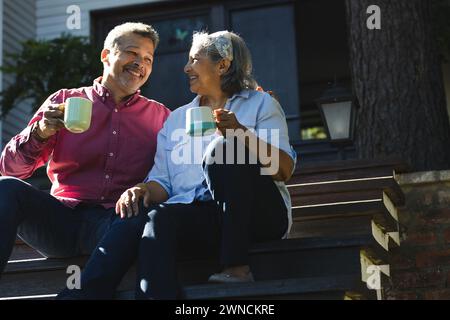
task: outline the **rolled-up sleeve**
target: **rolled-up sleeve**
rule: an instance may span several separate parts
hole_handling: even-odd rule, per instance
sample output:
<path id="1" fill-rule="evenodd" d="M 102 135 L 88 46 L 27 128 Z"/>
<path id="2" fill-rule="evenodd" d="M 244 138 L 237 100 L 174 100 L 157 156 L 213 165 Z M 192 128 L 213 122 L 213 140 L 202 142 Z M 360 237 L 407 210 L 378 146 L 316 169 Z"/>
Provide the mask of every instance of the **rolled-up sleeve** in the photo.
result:
<path id="1" fill-rule="evenodd" d="M 157 149 L 154 161 L 154 165 L 148 174 L 144 181 L 145 182 L 155 181 L 159 184 L 165 189 L 169 196 L 169 199 L 172 195 L 172 189 L 170 180 L 169 175 L 167 156 L 165 148 L 167 141 L 167 121 L 163 127 L 158 134 L 157 141 Z"/>
<path id="2" fill-rule="evenodd" d="M 259 138 L 287 153 L 294 161 L 294 169 L 297 158 L 297 154 L 290 144 L 289 139 L 288 128 L 284 111 L 278 101 L 273 98 L 268 94 L 264 94 L 262 105 L 258 113 L 256 123 L 256 132 Z"/>

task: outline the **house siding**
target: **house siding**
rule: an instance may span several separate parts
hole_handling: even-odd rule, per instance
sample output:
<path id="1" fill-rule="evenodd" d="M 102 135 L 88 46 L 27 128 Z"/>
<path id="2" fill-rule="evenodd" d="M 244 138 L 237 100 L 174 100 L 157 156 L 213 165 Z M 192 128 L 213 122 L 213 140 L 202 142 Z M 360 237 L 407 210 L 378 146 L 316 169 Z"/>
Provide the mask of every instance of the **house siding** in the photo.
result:
<path id="1" fill-rule="evenodd" d="M 132 5 L 156 2 L 156 0 L 80 0 L 75 3 L 73 0 L 36 0 L 37 37 L 41 39 L 50 39 L 58 37 L 64 32 L 75 35 L 88 36 L 90 33 L 90 12 L 94 10 L 106 9 Z M 66 25 L 67 20 L 71 14 L 66 12 L 68 7 L 75 4 L 79 5 L 81 16 L 81 28 L 72 30 L 68 29 Z"/>
<path id="2" fill-rule="evenodd" d="M 2 39 L 1 38 L 3 58 L 1 58 L 2 64 L 8 61 L 5 53 L 17 53 L 21 51 L 21 42 L 27 39 L 35 38 L 36 34 L 35 5 L 35 0 L 23 0 L 19 1 L 7 0 L 3 0 L 2 3 Z M 2 122 L 2 147 L 10 140 L 10 138 L 22 130 L 26 125 L 31 116 L 31 104 L 24 102 L 19 104 L 13 109 L 8 114 Z M 3 89 L 13 82 L 14 78 L 10 75 L 2 74 L 2 87 Z"/>

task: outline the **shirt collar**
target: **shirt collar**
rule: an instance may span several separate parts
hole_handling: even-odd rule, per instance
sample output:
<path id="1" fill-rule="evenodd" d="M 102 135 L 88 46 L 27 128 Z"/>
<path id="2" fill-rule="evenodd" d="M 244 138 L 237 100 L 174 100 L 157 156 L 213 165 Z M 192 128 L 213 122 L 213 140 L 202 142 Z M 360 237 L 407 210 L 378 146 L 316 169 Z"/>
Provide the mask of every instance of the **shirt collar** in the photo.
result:
<path id="1" fill-rule="evenodd" d="M 198 106 L 200 105 L 200 101 L 201 97 L 200 95 L 197 95 L 192 102 L 193 105 L 198 105 Z"/>
<path id="2" fill-rule="evenodd" d="M 230 99 L 231 100 L 232 100 L 236 97 L 240 97 L 248 99 L 249 97 L 250 91 L 247 89 L 245 89 L 241 91 L 234 94 Z"/>
<path id="3" fill-rule="evenodd" d="M 97 95 L 105 99 L 109 97 L 113 98 L 112 97 L 112 95 L 109 89 L 105 86 L 101 84 L 102 78 L 101 76 L 94 80 L 93 85 L 94 90 Z M 130 95 L 129 98 L 121 103 L 128 105 L 132 102 L 134 101 L 140 96 L 141 90 L 137 90 L 134 94 Z"/>
<path id="4" fill-rule="evenodd" d="M 235 98 L 240 97 L 247 99 L 249 98 L 250 92 L 248 89 L 245 89 L 241 91 L 234 94 L 233 95 L 232 97 L 227 100 L 231 101 L 235 99 Z M 201 96 L 199 95 L 197 95 L 192 102 L 195 104 L 200 105 L 200 100 Z"/>

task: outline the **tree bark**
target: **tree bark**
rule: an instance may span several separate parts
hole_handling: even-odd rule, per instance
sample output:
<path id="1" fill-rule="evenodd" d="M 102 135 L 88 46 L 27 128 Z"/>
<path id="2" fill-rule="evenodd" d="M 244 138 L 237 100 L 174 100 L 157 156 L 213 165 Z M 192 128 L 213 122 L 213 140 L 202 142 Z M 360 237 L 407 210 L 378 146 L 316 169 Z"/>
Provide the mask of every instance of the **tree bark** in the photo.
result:
<path id="1" fill-rule="evenodd" d="M 437 170 L 450 168 L 450 127 L 443 84 L 442 65 L 438 55 L 435 38 L 432 30 L 430 0 L 379 0 L 375 2 L 381 8 L 381 29 L 368 30 L 366 23 L 371 14 L 366 13 L 367 8 L 374 3 L 370 0 L 345 0 L 348 26 L 353 90 L 360 106 L 357 112 L 357 121 L 355 131 L 355 142 L 360 158 L 378 158 L 388 156 L 399 156 L 415 170 Z"/>

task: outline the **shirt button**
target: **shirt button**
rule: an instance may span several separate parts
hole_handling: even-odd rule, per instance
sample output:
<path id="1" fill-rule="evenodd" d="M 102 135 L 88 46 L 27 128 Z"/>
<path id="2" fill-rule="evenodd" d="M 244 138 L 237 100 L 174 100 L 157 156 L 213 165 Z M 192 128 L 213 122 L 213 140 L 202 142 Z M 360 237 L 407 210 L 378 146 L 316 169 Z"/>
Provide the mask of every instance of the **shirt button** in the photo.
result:
<path id="1" fill-rule="evenodd" d="M 118 111 L 117 107 L 116 109 L 113 110 L 117 113 Z"/>
<path id="2" fill-rule="evenodd" d="M 115 155 L 113 153 L 109 153 L 110 158 L 111 157 Z"/>
<path id="3" fill-rule="evenodd" d="M 109 93 L 107 91 L 106 96 L 107 97 L 109 97 Z"/>
<path id="4" fill-rule="evenodd" d="M 105 178 L 108 179 L 111 177 L 109 175 L 105 175 Z"/>
<path id="5" fill-rule="evenodd" d="M 106 198 L 102 196 L 101 199 L 102 200 L 104 200 Z"/>
<path id="6" fill-rule="evenodd" d="M 118 133 L 115 131 L 113 131 L 113 134 L 116 135 Z"/>

